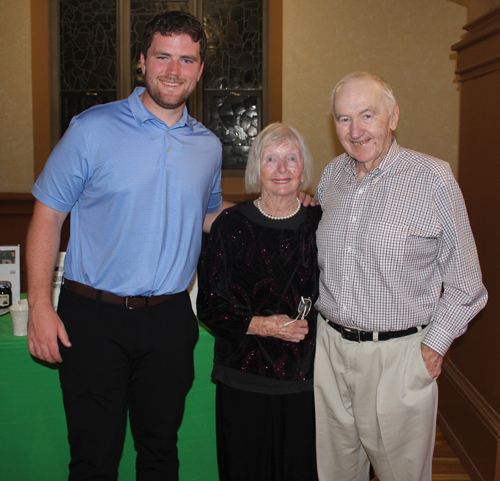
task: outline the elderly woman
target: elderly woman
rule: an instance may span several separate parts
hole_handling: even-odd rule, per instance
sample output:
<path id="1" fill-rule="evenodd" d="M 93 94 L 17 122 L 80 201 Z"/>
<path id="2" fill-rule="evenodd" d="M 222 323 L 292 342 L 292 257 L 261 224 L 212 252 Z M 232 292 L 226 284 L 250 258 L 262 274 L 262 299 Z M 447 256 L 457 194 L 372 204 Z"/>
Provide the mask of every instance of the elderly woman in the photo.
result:
<path id="1" fill-rule="evenodd" d="M 215 353 L 212 377 L 217 382 L 216 395 L 218 461 L 221 481 L 301 481 L 316 480 L 313 381 L 313 363 L 315 351 L 316 315 L 313 305 L 318 293 L 318 272 L 315 233 L 321 214 L 320 207 L 302 207 L 297 197 L 298 191 L 306 187 L 311 180 L 312 160 L 302 136 L 291 126 L 272 124 L 262 131 L 255 140 L 250 151 L 245 178 L 247 191 L 251 193 L 262 193 L 256 201 L 238 204 L 222 212 L 212 227 L 200 276 L 198 302 L 198 317 L 215 335 Z"/>

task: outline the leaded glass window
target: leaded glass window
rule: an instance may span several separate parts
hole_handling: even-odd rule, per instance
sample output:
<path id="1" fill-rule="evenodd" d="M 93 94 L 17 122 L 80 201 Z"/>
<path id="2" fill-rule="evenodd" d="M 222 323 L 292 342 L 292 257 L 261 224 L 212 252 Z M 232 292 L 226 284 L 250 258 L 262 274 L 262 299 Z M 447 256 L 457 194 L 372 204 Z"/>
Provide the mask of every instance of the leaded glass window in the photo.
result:
<path id="1" fill-rule="evenodd" d="M 262 125 L 263 53 L 263 11 L 262 0 L 203 0 L 203 19 L 208 38 L 208 45 L 204 71 L 204 91 L 203 100 L 204 124 L 220 138 L 223 146 L 223 167 L 233 169 L 245 168 L 249 148 Z"/>
<path id="2" fill-rule="evenodd" d="M 116 0 L 61 0 L 59 12 L 60 50 L 60 72 L 61 132 L 65 131 L 72 117 L 94 105 L 116 100 L 117 96 L 117 65 L 116 61 L 117 53 L 116 28 Z"/>
<path id="3" fill-rule="evenodd" d="M 108 102 L 127 95 L 135 87 L 144 84 L 140 64 L 140 43 L 146 23 L 158 12 L 168 8 L 192 12 L 195 4 L 199 4 L 198 11 L 203 13 L 203 22 L 207 33 L 208 41 L 203 78 L 202 121 L 220 138 L 223 145 L 223 167 L 231 169 L 245 169 L 249 148 L 262 125 L 263 63 L 263 0 L 185 0 L 181 1 L 121 0 L 59 0 L 60 112 L 60 124 L 61 134 L 65 131 L 72 117 L 94 105 Z M 120 76 L 118 60 L 119 54 L 130 47 L 130 64 L 122 65 L 122 69 L 130 68 L 130 75 Z M 130 39 L 117 36 L 119 22 L 123 23 L 126 17 L 124 31 L 130 30 Z M 118 2 L 121 9 L 126 3 L 127 15 L 123 17 L 117 15 Z M 190 110 L 194 113 L 196 102 Z"/>

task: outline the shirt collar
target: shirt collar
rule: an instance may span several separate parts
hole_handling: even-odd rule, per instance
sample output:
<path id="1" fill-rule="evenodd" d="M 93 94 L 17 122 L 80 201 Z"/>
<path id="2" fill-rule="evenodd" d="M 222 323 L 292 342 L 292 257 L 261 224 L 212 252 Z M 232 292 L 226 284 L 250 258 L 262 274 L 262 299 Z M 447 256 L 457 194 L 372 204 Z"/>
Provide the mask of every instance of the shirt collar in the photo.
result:
<path id="1" fill-rule="evenodd" d="M 394 164 L 398 157 L 401 149 L 396 140 L 393 136 L 391 145 L 387 153 L 384 158 L 380 163 L 374 171 L 378 169 L 379 172 L 383 172 L 387 170 Z"/>
<path id="2" fill-rule="evenodd" d="M 159 119 L 146 108 L 140 98 L 145 89 L 144 87 L 136 87 L 128 98 L 129 104 L 133 115 L 139 124 L 141 124 L 149 120 L 156 120 L 162 123 L 169 129 L 181 128 L 187 125 L 192 131 L 194 128 L 194 119 L 189 116 L 188 113 L 187 107 L 184 107 L 182 117 L 175 124 L 170 127 L 166 126 L 163 121 Z"/>
<path id="3" fill-rule="evenodd" d="M 401 149 L 397 142 L 393 136 L 389 150 L 380 163 L 372 172 L 378 174 L 383 172 L 387 170 L 394 164 L 398 157 Z M 356 160 L 347 154 L 345 154 L 345 158 L 344 167 L 345 170 L 352 173 L 357 176 L 356 169 Z"/>

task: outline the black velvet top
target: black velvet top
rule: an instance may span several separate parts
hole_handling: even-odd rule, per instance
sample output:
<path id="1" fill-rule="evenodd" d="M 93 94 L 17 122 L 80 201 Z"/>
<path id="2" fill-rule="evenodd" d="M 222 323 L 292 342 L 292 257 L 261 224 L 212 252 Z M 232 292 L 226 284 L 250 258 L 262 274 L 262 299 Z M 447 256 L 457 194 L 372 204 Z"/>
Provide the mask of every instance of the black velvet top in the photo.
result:
<path id="1" fill-rule="evenodd" d="M 252 202 L 238 204 L 224 211 L 213 224 L 210 234 L 204 262 L 200 272 L 197 305 L 199 319 L 215 334 L 215 349 L 213 378 L 233 387 L 256 392 L 278 394 L 312 390 L 313 362 L 314 361 L 317 311 L 313 307 L 306 318 L 309 325 L 309 331 L 305 339 L 297 344 L 277 339 L 246 334 L 252 317 L 285 314 L 294 320 L 301 297 L 311 297 L 314 304 L 318 295 L 318 272 L 315 233 L 321 214 L 321 207 L 302 207 L 298 214 L 287 220 L 272 220 L 262 215 Z"/>

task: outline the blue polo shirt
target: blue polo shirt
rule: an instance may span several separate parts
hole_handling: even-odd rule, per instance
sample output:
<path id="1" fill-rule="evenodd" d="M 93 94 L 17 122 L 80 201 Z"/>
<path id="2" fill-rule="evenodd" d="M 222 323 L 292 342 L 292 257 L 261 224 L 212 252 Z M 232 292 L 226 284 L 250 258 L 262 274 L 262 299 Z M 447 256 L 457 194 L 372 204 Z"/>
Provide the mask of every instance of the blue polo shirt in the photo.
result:
<path id="1" fill-rule="evenodd" d="M 33 195 L 41 202 L 54 210 L 71 213 L 71 234 L 65 261 L 65 277 L 121 296 L 170 294 L 185 290 L 193 279 L 201 248 L 202 226 L 205 214 L 220 210 L 222 202 L 220 181 L 222 152 L 219 139 L 184 110 L 182 118 L 170 128 L 146 109 L 139 97 L 145 89 L 137 87 L 128 99 L 94 107 L 75 117 L 49 158 L 43 171 L 32 189 Z"/>

